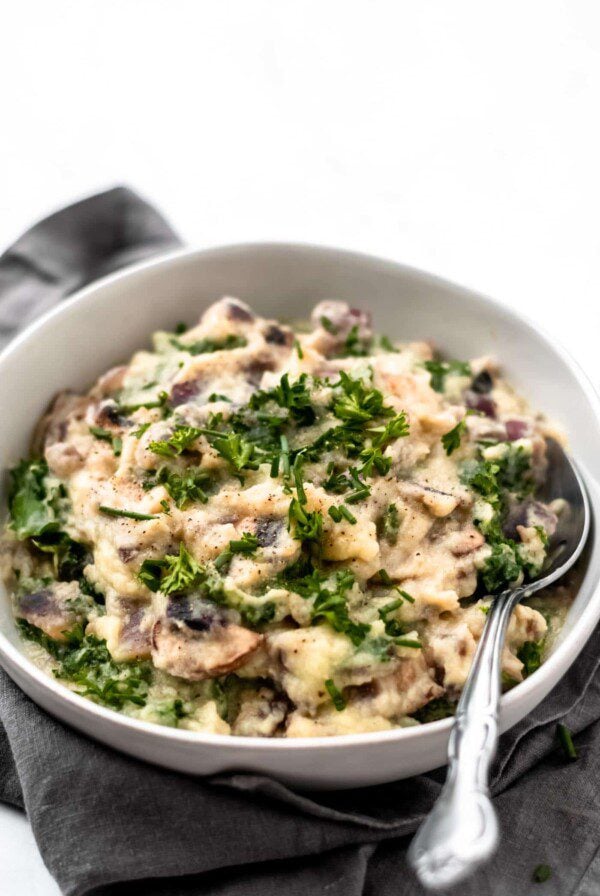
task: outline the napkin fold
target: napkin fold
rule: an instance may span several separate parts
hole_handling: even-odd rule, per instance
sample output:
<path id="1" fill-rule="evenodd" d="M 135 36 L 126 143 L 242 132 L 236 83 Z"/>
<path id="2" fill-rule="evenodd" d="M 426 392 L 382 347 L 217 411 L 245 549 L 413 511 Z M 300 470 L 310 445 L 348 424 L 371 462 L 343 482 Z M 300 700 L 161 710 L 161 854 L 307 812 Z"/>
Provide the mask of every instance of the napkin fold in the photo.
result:
<path id="1" fill-rule="evenodd" d="M 406 864 L 408 840 L 440 792 L 444 770 L 383 786 L 329 793 L 297 792 L 267 777 L 238 773 L 203 779 L 163 770 L 115 752 L 74 731 L 43 712 L 0 669 L 0 800 L 26 809 L 43 860 L 66 896 L 192 896 L 305 896 L 320 893 L 335 896 L 416 896 L 424 892 Z M 449 896 L 497 896 L 536 893 L 558 896 L 598 896 L 600 884 L 600 633 L 598 629 L 552 694 L 525 719 L 503 736 L 491 784 L 503 831 L 499 854 L 470 880 L 447 892 Z M 6 339 L 32 318 L 92 278 L 179 243 L 165 219 L 129 189 L 117 188 L 69 207 L 35 226 L 0 258 L 0 336 Z M 555 732 L 558 719 L 574 732 L 580 759 L 570 764 L 558 749 Z M 544 884 L 533 883 L 532 874 L 538 864 L 550 865 L 553 876 Z"/>

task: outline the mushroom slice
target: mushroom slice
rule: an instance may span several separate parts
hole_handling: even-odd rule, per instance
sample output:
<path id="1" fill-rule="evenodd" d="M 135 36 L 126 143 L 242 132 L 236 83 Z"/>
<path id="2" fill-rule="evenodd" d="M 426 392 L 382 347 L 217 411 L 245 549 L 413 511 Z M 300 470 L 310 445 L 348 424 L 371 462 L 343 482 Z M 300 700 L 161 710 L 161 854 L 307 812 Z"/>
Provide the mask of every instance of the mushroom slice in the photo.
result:
<path id="1" fill-rule="evenodd" d="M 79 394 L 67 391 L 63 391 L 56 396 L 50 408 L 36 426 L 32 442 L 32 451 L 38 454 L 43 453 L 44 449 L 58 442 L 63 442 L 66 437 L 70 419 L 83 419 L 90 402 L 89 396 L 83 396 Z"/>
<path id="2" fill-rule="evenodd" d="M 176 598 L 169 602 L 166 614 L 154 624 L 152 635 L 152 657 L 155 667 L 175 676 L 191 680 L 200 680 L 217 677 L 233 671 L 243 664 L 258 648 L 262 642 L 263 636 L 231 622 L 223 611 L 208 601 L 200 599 Z"/>
<path id="3" fill-rule="evenodd" d="M 83 621 L 85 614 L 82 610 L 78 609 L 78 604 L 82 603 L 80 590 L 76 582 L 58 582 L 31 593 L 25 594 L 19 599 L 16 614 L 20 618 L 24 619 L 32 625 L 40 629 L 52 639 L 60 641 L 66 640 L 66 633 L 72 630 L 77 623 Z"/>

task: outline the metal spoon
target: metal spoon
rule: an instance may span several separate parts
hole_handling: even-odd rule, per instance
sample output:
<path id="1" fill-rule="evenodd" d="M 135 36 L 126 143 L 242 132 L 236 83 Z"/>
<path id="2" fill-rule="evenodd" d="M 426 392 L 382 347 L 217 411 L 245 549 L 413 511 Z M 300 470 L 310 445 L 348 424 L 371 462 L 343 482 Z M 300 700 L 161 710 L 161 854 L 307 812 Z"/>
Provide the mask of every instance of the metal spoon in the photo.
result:
<path id="1" fill-rule="evenodd" d="M 519 587 L 506 590 L 494 598 L 487 615 L 486 624 L 465 686 L 458 704 L 448 748 L 448 775 L 439 798 L 412 841 L 408 854 L 409 860 L 422 884 L 433 889 L 449 887 L 468 876 L 495 852 L 499 837 L 497 818 L 490 798 L 488 785 L 489 771 L 498 743 L 498 708 L 501 691 L 501 657 L 506 631 L 513 609 L 520 600 L 554 583 L 570 569 L 580 555 L 588 536 L 591 514 L 585 486 L 573 464 L 555 440 L 548 438 L 548 472 L 541 499 L 565 498 L 569 506 L 559 518 L 557 530 L 550 543 L 549 561 L 538 578 Z"/>

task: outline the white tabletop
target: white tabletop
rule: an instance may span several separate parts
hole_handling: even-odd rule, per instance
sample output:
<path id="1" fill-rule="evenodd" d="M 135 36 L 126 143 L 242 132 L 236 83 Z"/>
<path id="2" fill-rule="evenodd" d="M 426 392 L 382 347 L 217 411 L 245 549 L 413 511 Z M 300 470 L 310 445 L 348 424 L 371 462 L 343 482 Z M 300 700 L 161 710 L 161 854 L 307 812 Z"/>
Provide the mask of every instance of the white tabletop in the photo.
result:
<path id="1" fill-rule="evenodd" d="M 507 0 L 502 4 L 483 4 L 476 0 L 407 0 L 277 0 L 232 0 L 218 5 L 186 0 L 107 0 L 92 4 L 69 0 L 21 0 L 4 9 L 0 80 L 3 85 L 2 121 L 8 124 L 0 148 L 0 248 L 7 245 L 36 219 L 81 196 L 123 182 L 135 187 L 165 212 L 185 240 L 196 246 L 267 238 L 324 243 L 389 256 L 483 291 L 525 311 L 564 343 L 600 384 L 600 229 L 600 134 L 597 111 L 600 82 L 600 7 L 595 0 Z M 52 894 L 58 891 L 42 865 L 24 816 L 0 806 L 0 862 L 3 896 Z"/>

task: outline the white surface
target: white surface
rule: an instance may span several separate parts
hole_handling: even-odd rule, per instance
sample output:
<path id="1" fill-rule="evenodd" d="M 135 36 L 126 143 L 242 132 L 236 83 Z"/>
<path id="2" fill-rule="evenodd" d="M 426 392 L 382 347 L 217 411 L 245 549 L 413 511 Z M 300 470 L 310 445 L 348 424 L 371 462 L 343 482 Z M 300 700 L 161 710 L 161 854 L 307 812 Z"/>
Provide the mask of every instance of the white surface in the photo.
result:
<path id="1" fill-rule="evenodd" d="M 600 5 L 594 0 L 508 0 L 504 4 L 439 0 L 425 2 L 328 0 L 204 3 L 193 0 L 106 0 L 94 2 L 22 0 L 4 6 L 0 75 L 4 136 L 0 144 L 0 246 L 6 245 L 34 219 L 83 194 L 119 182 L 128 182 L 162 207 L 186 239 L 197 244 L 268 238 L 309 240 L 374 252 L 428 269 L 495 296 L 545 322 L 600 383 L 599 323 L 600 239 L 598 227 L 600 147 L 597 110 L 600 81 Z M 0 829 L 4 894 L 32 892 L 34 873 L 42 864 L 18 833 L 10 849 Z"/>

